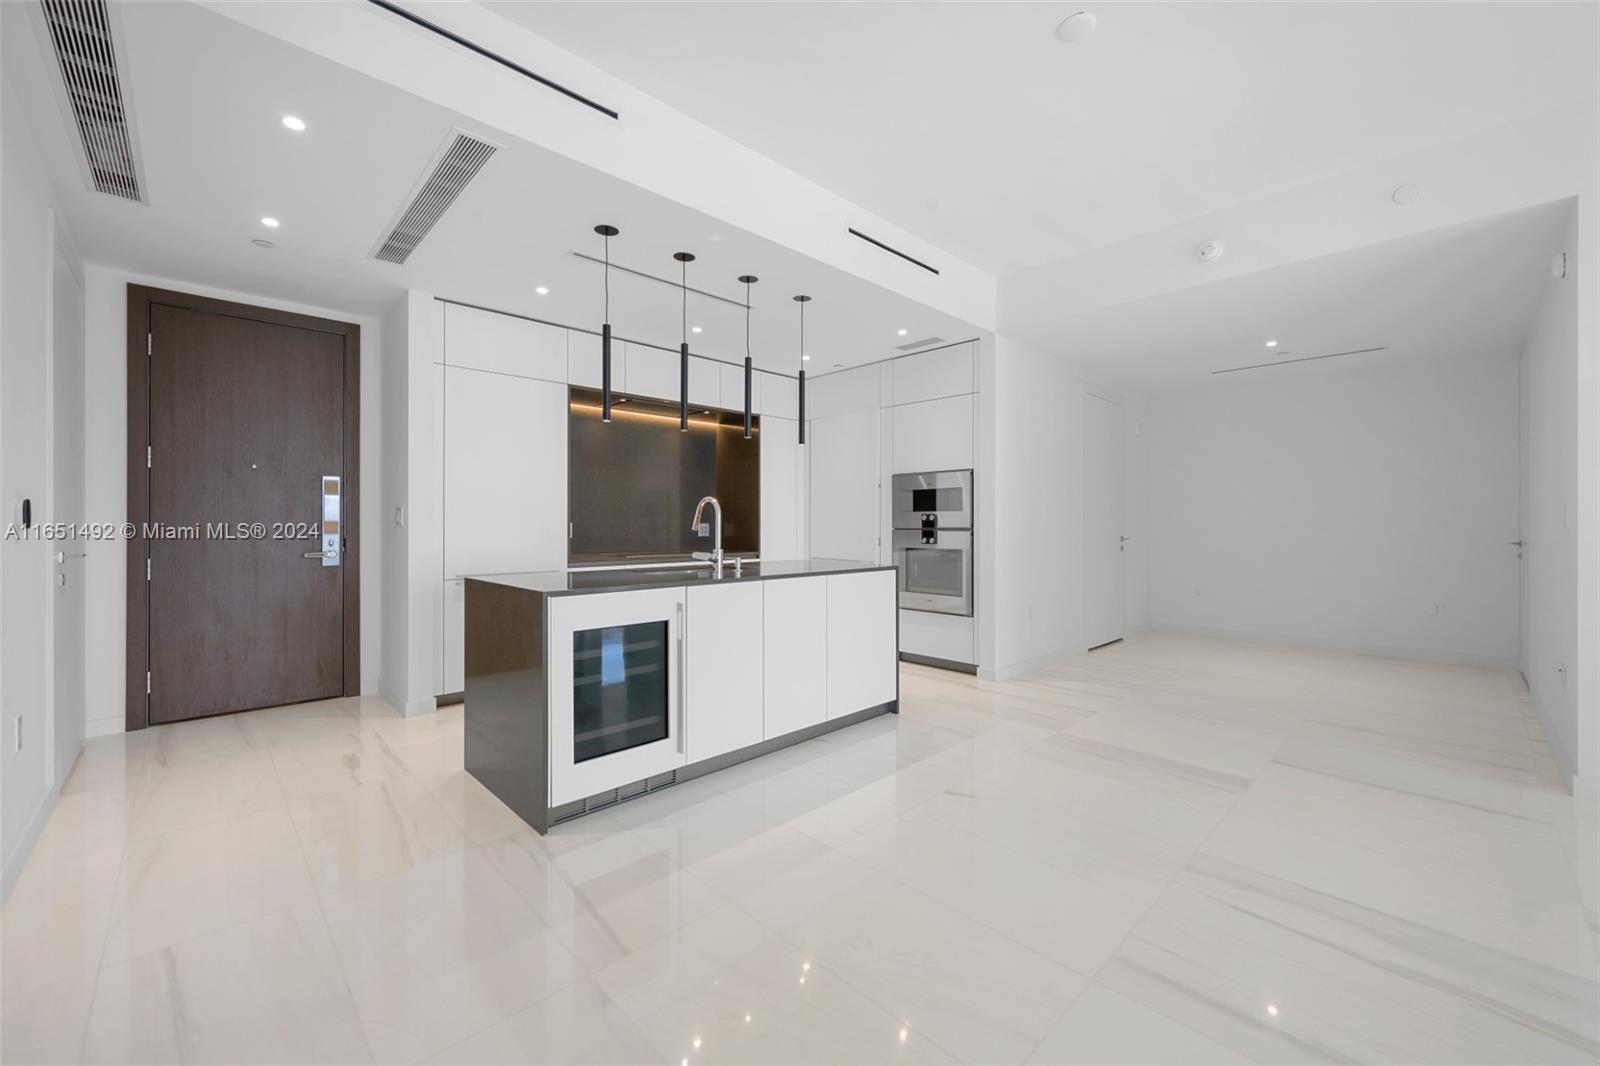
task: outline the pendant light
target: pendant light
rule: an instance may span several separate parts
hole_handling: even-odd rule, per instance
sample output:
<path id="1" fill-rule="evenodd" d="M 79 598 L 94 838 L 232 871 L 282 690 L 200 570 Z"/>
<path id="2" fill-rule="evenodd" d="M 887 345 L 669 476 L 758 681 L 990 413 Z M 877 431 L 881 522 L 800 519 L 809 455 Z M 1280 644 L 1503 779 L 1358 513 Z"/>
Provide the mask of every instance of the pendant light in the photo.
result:
<path id="1" fill-rule="evenodd" d="M 681 283 L 682 307 L 680 357 L 680 432 L 687 432 L 689 413 L 689 350 L 687 342 L 687 295 L 688 289 L 686 279 L 687 264 L 696 258 L 692 253 L 680 252 L 674 254 L 674 259 L 681 263 Z"/>
<path id="2" fill-rule="evenodd" d="M 746 355 L 744 361 L 744 410 L 743 435 L 745 439 L 752 439 L 752 414 L 753 368 L 751 355 L 750 336 L 751 301 L 750 286 L 759 280 L 756 276 L 747 274 L 739 276 L 738 280 L 746 286 Z"/>
<path id="3" fill-rule="evenodd" d="M 609 240 L 620 232 L 616 226 L 602 224 L 594 227 L 594 231 L 604 238 L 604 310 L 602 330 L 602 422 L 611 423 L 612 394 L 611 379 L 612 360 L 611 355 L 611 327 L 609 321 Z"/>
<path id="4" fill-rule="evenodd" d="M 806 444 L 805 381 L 804 362 L 806 358 L 804 335 L 804 317 L 805 305 L 813 299 L 808 295 L 801 294 L 792 297 L 800 306 L 800 367 L 798 375 L 798 443 L 802 445 Z"/>

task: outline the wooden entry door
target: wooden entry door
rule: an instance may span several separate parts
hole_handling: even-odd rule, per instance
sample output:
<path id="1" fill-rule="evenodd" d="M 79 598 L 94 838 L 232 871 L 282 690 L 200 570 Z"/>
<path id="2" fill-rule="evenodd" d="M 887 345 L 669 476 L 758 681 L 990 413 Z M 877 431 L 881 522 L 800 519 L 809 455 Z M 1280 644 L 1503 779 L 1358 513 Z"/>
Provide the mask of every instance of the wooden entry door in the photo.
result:
<path id="1" fill-rule="evenodd" d="M 163 301 L 157 293 L 147 303 L 147 499 L 143 530 L 147 623 L 145 717 L 148 725 L 359 692 L 354 619 L 358 592 L 352 545 L 357 498 L 354 420 L 352 326 L 189 298 L 182 303 Z M 324 531 L 338 535 L 339 565 L 323 565 Z M 323 514 L 328 478 L 338 478 L 339 514 Z"/>

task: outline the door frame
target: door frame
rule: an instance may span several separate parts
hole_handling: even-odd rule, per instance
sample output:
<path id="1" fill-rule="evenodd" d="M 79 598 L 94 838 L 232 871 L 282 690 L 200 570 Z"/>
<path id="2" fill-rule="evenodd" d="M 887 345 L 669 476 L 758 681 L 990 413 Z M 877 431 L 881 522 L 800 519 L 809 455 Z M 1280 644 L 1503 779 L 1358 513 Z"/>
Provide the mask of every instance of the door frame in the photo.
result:
<path id="1" fill-rule="evenodd" d="M 341 569 L 343 596 L 343 696 L 360 694 L 360 327 L 356 324 L 130 283 L 127 289 L 127 520 L 132 529 L 127 537 L 125 727 L 130 732 L 148 726 L 146 675 L 149 668 L 149 590 L 146 574 L 149 544 L 144 534 L 150 515 L 149 466 L 137 461 L 145 457 L 149 439 L 149 347 L 151 306 L 162 305 L 333 334 L 342 337 L 344 358 L 343 444 L 344 452 L 344 512 L 341 519 L 345 544 Z"/>

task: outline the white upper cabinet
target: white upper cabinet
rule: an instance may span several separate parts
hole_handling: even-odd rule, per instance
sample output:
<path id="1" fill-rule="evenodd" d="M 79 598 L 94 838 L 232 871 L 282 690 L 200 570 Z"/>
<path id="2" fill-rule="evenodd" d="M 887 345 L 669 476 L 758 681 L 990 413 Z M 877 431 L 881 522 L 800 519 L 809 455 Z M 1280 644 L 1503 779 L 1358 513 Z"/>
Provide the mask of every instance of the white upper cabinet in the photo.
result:
<path id="1" fill-rule="evenodd" d="M 597 389 L 602 387 L 602 342 L 600 336 L 574 330 L 568 332 L 568 352 L 565 379 L 570 384 Z M 617 392 L 624 391 L 626 360 L 622 353 L 623 343 L 613 340 L 612 387 Z"/>
<path id="2" fill-rule="evenodd" d="M 969 342 L 897 359 L 891 362 L 890 384 L 883 402 L 887 405 L 898 405 L 977 392 L 975 344 Z"/>
<path id="3" fill-rule="evenodd" d="M 819 419 L 846 412 L 868 408 L 875 409 L 880 406 L 879 367 L 868 366 L 833 372 L 814 378 L 808 372 L 806 404 L 808 418 Z"/>
<path id="4" fill-rule="evenodd" d="M 974 468 L 974 437 L 977 396 L 968 394 L 900 405 L 893 408 L 893 432 L 890 465 L 893 473 Z"/>
<path id="5" fill-rule="evenodd" d="M 680 388 L 680 358 L 676 353 L 632 343 L 619 346 L 625 349 L 627 388 L 622 388 L 614 377 L 613 387 L 630 395 L 677 401 Z M 614 361 L 618 344 L 614 342 Z"/>
<path id="6" fill-rule="evenodd" d="M 797 438 L 798 424 L 792 420 L 764 414 L 760 424 L 760 556 L 774 560 L 793 559 L 799 557 L 799 448 Z"/>
<path id="7" fill-rule="evenodd" d="M 565 329 L 507 315 L 451 304 L 445 304 L 444 362 L 449 365 L 559 382 L 566 380 L 568 366 L 567 333 Z"/>
<path id="8" fill-rule="evenodd" d="M 894 570 L 827 576 L 827 715 L 830 720 L 896 700 L 898 663 L 896 574 Z"/>
<path id="9" fill-rule="evenodd" d="M 567 387 L 562 384 L 452 367 L 444 367 L 444 576 L 564 568 L 567 556 Z"/>
<path id="10" fill-rule="evenodd" d="M 744 408 L 744 374 L 742 365 L 734 366 L 723 364 L 716 364 L 719 369 L 721 384 L 721 396 L 719 406 L 729 411 L 742 412 Z M 752 371 L 752 413 L 761 413 L 761 402 L 762 374 Z"/>
<path id="11" fill-rule="evenodd" d="M 764 415 L 773 415 L 788 419 L 796 419 L 798 415 L 798 391 L 796 379 L 758 370 L 756 374 L 758 398 L 757 412 Z"/>
<path id="12" fill-rule="evenodd" d="M 756 744 L 763 740 L 763 582 L 755 581 L 723 586 L 695 586 L 687 588 L 686 667 L 687 705 L 685 737 L 687 761 L 693 763 Z"/>
<path id="13" fill-rule="evenodd" d="M 691 355 L 690 362 L 690 382 L 689 393 L 690 403 L 701 407 L 714 408 L 721 406 L 721 364 Z M 676 399 L 677 393 L 675 384 L 672 398 Z"/>

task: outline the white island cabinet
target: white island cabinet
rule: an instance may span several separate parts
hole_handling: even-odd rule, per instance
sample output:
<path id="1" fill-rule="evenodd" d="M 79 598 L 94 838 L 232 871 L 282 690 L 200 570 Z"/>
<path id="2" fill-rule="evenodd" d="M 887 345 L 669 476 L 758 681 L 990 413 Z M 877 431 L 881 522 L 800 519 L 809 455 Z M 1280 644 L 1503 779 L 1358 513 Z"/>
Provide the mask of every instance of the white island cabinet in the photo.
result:
<path id="1" fill-rule="evenodd" d="M 827 718 L 832 719 L 853 713 L 863 707 L 894 700 L 897 692 L 897 620 L 894 612 L 884 613 L 880 604 L 897 602 L 894 570 L 878 570 L 862 573 L 836 575 L 827 577 Z"/>
<path id="2" fill-rule="evenodd" d="M 688 707 L 693 709 L 685 742 L 689 762 L 697 762 L 759 743 L 763 738 L 763 587 L 766 582 L 691 587 L 687 588 L 686 677 Z"/>
<path id="3" fill-rule="evenodd" d="M 552 825 L 898 709 L 895 570 L 869 562 L 814 559 L 758 562 L 719 574 L 709 568 L 541 572 L 465 578 L 465 768 L 531 826 L 542 833 Z"/>

